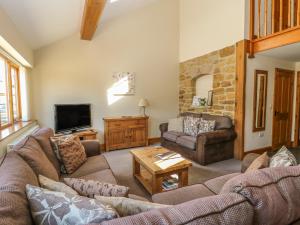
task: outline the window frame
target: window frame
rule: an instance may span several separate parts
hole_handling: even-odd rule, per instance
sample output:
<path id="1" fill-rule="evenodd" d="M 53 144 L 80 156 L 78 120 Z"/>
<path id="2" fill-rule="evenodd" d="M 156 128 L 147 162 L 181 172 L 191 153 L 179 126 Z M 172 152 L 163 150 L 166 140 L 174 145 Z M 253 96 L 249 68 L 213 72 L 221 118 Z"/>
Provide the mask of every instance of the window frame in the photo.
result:
<path id="1" fill-rule="evenodd" d="M 0 119 L 0 130 L 14 125 L 22 120 L 22 109 L 21 98 L 20 77 L 20 67 L 4 55 L 0 53 L 0 56 L 5 62 L 6 90 L 7 107 L 6 108 L 8 116 L 8 123 L 3 124 L 2 126 L 1 116 Z M 16 82 L 15 86 L 16 90 L 16 97 L 17 105 L 16 103 L 17 111 L 17 118 L 14 117 L 14 110 L 13 97 L 12 78 L 12 74 L 11 72 L 12 68 L 15 69 L 16 73 Z"/>

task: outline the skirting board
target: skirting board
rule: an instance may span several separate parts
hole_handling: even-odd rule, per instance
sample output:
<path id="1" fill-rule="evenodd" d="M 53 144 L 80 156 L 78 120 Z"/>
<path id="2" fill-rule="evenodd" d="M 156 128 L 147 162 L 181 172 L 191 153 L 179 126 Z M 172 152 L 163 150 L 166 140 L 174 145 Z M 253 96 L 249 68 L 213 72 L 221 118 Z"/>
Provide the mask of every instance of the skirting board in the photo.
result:
<path id="1" fill-rule="evenodd" d="M 151 137 L 153 138 L 148 138 L 148 145 L 152 145 L 155 144 L 160 143 L 160 137 Z M 105 144 L 101 144 L 100 147 L 101 151 L 103 151 L 104 153 L 105 149 Z"/>

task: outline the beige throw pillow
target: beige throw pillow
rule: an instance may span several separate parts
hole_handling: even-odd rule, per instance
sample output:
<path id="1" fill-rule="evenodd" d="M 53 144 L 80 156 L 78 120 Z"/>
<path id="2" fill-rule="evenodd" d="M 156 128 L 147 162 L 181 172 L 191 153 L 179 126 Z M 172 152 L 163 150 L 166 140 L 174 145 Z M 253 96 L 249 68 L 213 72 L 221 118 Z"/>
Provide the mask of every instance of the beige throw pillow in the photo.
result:
<path id="1" fill-rule="evenodd" d="M 41 175 L 38 176 L 39 182 L 41 187 L 52 191 L 63 192 L 68 194 L 79 195 L 77 192 L 67 185 L 61 182 L 57 182 Z"/>
<path id="2" fill-rule="evenodd" d="M 110 205 L 117 210 L 118 214 L 122 217 L 133 215 L 148 211 L 154 209 L 156 209 L 170 207 L 169 205 L 165 205 L 154 203 L 143 201 L 131 199 L 123 197 L 111 197 L 97 196 L 96 194 L 95 198 L 104 204 L 108 204 Z"/>
<path id="3" fill-rule="evenodd" d="M 81 195 L 84 196 L 92 198 L 96 195 L 106 196 L 123 197 L 127 197 L 128 195 L 129 189 L 128 187 L 111 184 L 106 183 L 102 183 L 98 181 L 73 178 L 64 178 L 64 182 L 69 186 L 72 188 Z"/>
<path id="4" fill-rule="evenodd" d="M 168 121 L 168 131 L 172 131 L 183 132 L 183 117 L 178 117 L 180 118 L 170 119 Z"/>
<path id="5" fill-rule="evenodd" d="M 27 196 L 30 206 L 31 213 L 35 224 L 52 225 L 74 224 L 75 225 L 98 224 L 104 221 L 110 220 L 118 217 L 117 211 L 110 206 L 111 205 L 104 204 L 98 200 L 84 197 L 76 195 L 73 195 L 61 192 L 55 192 L 44 189 L 30 185 L 26 185 L 26 190 Z"/>
<path id="6" fill-rule="evenodd" d="M 62 168 L 62 172 L 66 173 L 71 174 L 77 170 L 87 159 L 86 153 L 84 148 L 80 141 L 79 137 L 74 135 L 67 135 L 69 136 L 64 136 L 51 138 L 51 140 L 54 146 L 54 151 L 55 151 L 58 158 L 63 163 L 64 167 Z"/>
<path id="7" fill-rule="evenodd" d="M 245 172 L 247 172 L 260 169 L 268 167 L 269 163 L 269 158 L 267 154 L 267 152 L 266 152 L 260 156 L 253 161 Z"/>

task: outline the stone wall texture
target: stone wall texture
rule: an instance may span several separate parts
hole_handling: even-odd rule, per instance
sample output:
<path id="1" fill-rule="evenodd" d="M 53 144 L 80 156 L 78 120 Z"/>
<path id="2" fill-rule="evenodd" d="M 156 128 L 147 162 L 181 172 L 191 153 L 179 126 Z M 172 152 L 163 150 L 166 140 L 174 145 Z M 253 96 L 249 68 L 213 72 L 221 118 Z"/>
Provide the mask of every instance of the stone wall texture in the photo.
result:
<path id="1" fill-rule="evenodd" d="M 179 99 L 179 106 L 180 112 L 204 112 L 216 115 L 226 115 L 234 119 L 235 106 L 236 74 L 236 50 L 235 45 L 216 51 L 187 61 L 180 64 Z M 201 76 L 207 75 L 209 74 L 213 75 L 213 106 L 206 108 L 192 108 L 192 102 L 193 98 L 196 94 L 196 80 Z"/>

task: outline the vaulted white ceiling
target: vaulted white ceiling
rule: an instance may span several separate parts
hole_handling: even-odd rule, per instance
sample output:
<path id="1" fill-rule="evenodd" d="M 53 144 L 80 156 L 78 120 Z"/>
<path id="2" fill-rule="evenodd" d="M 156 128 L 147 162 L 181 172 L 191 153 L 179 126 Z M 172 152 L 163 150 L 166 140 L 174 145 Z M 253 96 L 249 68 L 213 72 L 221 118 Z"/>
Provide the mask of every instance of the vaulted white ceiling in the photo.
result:
<path id="1" fill-rule="evenodd" d="M 11 19 L 29 44 L 33 49 L 37 49 L 69 36 L 80 31 L 81 22 L 85 0 L 6 0 L 0 0 L 0 5 Z M 140 8 L 158 0 L 107 0 L 107 4 L 105 8 L 103 16 L 101 19 L 101 23 L 121 15 L 128 13 L 132 10 Z"/>

